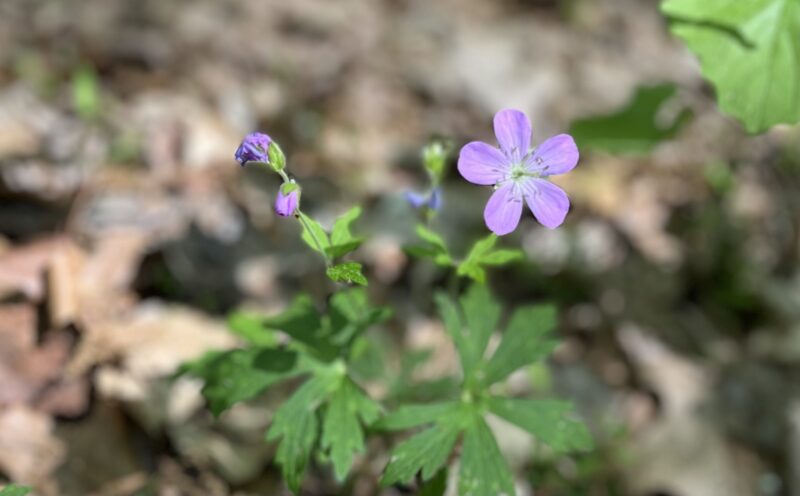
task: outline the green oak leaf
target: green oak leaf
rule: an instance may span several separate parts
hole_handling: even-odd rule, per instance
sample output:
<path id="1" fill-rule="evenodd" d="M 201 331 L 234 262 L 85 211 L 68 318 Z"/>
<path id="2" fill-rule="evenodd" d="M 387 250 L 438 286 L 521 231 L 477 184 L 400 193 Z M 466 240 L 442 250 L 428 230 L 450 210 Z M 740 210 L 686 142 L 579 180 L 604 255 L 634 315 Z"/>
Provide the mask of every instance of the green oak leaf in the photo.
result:
<path id="1" fill-rule="evenodd" d="M 800 119 L 800 3 L 796 0 L 664 0 L 661 10 L 672 19 L 671 31 L 685 43 L 699 58 L 703 74 L 716 88 L 720 109 L 741 121 L 750 133 L 762 132 L 779 123 L 797 123 Z"/>

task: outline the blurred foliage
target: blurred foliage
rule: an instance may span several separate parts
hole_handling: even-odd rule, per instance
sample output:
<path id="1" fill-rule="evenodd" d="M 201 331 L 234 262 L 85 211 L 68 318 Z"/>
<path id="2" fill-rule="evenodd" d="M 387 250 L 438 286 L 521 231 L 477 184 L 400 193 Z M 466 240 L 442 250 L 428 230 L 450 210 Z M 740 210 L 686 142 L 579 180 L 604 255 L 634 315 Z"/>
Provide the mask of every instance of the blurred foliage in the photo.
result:
<path id="1" fill-rule="evenodd" d="M 675 96 L 678 88 L 670 83 L 662 85 L 638 88 L 632 99 L 626 106 L 612 114 L 578 120 L 572 123 L 569 132 L 574 138 L 580 149 L 594 149 L 619 154 L 630 153 L 643 154 L 650 151 L 661 142 L 673 138 L 691 120 L 692 112 L 685 108 L 668 123 L 664 124 L 660 114 L 665 104 Z"/>
<path id="2" fill-rule="evenodd" d="M 740 120 L 751 133 L 762 132 L 777 124 L 784 123 L 794 124 L 800 121 L 800 4 L 795 0 L 665 0 L 662 5 L 663 12 L 672 19 L 671 30 L 699 57 L 704 75 L 717 89 L 719 108 Z"/>

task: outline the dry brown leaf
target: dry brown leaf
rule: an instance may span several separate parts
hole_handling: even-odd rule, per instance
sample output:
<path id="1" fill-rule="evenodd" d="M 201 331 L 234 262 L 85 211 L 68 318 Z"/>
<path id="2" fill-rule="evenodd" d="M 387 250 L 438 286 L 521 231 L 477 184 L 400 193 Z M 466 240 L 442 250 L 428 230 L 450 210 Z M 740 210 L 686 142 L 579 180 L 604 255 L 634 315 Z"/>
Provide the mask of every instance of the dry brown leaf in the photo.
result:
<path id="1" fill-rule="evenodd" d="M 48 486 L 51 475 L 63 460 L 65 451 L 63 444 L 53 436 L 54 420 L 47 414 L 36 411 L 24 405 L 16 405 L 0 412 L 0 469 L 13 480 L 37 487 L 41 491 L 41 485 Z"/>

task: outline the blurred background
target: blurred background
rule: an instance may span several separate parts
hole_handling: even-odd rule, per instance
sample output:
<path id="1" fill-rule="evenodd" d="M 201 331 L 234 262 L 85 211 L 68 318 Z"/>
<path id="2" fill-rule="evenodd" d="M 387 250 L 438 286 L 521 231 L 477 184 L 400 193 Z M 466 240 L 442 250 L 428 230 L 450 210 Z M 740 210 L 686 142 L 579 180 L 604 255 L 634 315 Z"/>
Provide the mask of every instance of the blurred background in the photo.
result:
<path id="1" fill-rule="evenodd" d="M 283 146 L 291 172 L 304 186 L 304 209 L 325 224 L 356 202 L 367 207 L 358 229 L 371 237 L 357 255 L 366 264 L 373 299 L 397 309 L 392 323 L 372 332 L 362 366 L 376 378 L 371 393 L 424 400 L 453 390 L 457 358 L 431 306 L 431 289 L 445 284 L 446 272 L 404 255 L 417 215 L 403 200 L 403 191 L 427 188 L 418 150 L 432 137 L 448 138 L 457 148 L 474 138 L 494 142 L 490 120 L 498 109 L 514 106 L 531 116 L 535 144 L 558 132 L 573 132 L 583 153 L 578 169 L 556 180 L 570 195 L 573 207 L 563 227 L 550 232 L 528 215 L 504 244 L 525 249 L 527 261 L 491 274 L 491 288 L 510 305 L 550 299 L 560 306 L 562 344 L 549 364 L 512 377 L 513 392 L 559 395 L 574 401 L 596 435 L 595 453 L 553 459 L 503 423 L 494 426 L 523 495 L 735 496 L 800 494 L 800 138 L 800 129 L 784 127 L 749 137 L 735 121 L 721 115 L 692 55 L 672 36 L 655 0 L 233 0 L 229 1 L 89 0 L 5 0 L 0 8 L 0 470 L 5 479 L 34 486 L 39 495 L 281 495 L 286 493 L 263 433 L 280 394 L 235 407 L 215 421 L 206 410 L 196 380 L 169 380 L 180 364 L 210 350 L 238 346 L 226 329 L 226 316 L 235 309 L 275 311 L 304 289 L 320 300 L 326 293 L 321 262 L 300 244 L 297 224 L 271 212 L 278 178 L 264 169 L 238 167 L 232 155 L 246 132 L 266 131 Z M 459 254 L 486 232 L 481 212 L 490 192 L 461 180 L 452 157 L 436 226 Z M 325 466 L 311 468 L 304 487 L 306 495 L 374 494 L 390 440 L 377 439 L 346 484 L 338 487 Z M 379 494 L 398 495 L 413 491 L 390 487 Z"/>

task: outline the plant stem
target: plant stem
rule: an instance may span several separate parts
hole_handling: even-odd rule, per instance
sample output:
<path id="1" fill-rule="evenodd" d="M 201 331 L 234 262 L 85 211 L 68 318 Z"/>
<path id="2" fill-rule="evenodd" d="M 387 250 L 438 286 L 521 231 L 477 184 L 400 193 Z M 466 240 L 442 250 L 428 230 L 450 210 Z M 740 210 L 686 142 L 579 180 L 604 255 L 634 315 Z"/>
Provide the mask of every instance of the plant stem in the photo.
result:
<path id="1" fill-rule="evenodd" d="M 327 269 L 332 266 L 332 262 L 329 256 L 326 252 L 320 241 L 314 232 L 305 220 L 304 215 L 299 208 L 296 211 L 295 217 L 299 220 L 303 227 L 306 232 L 308 232 L 314 242 L 318 251 L 322 256 L 324 260 L 326 268 Z"/>

